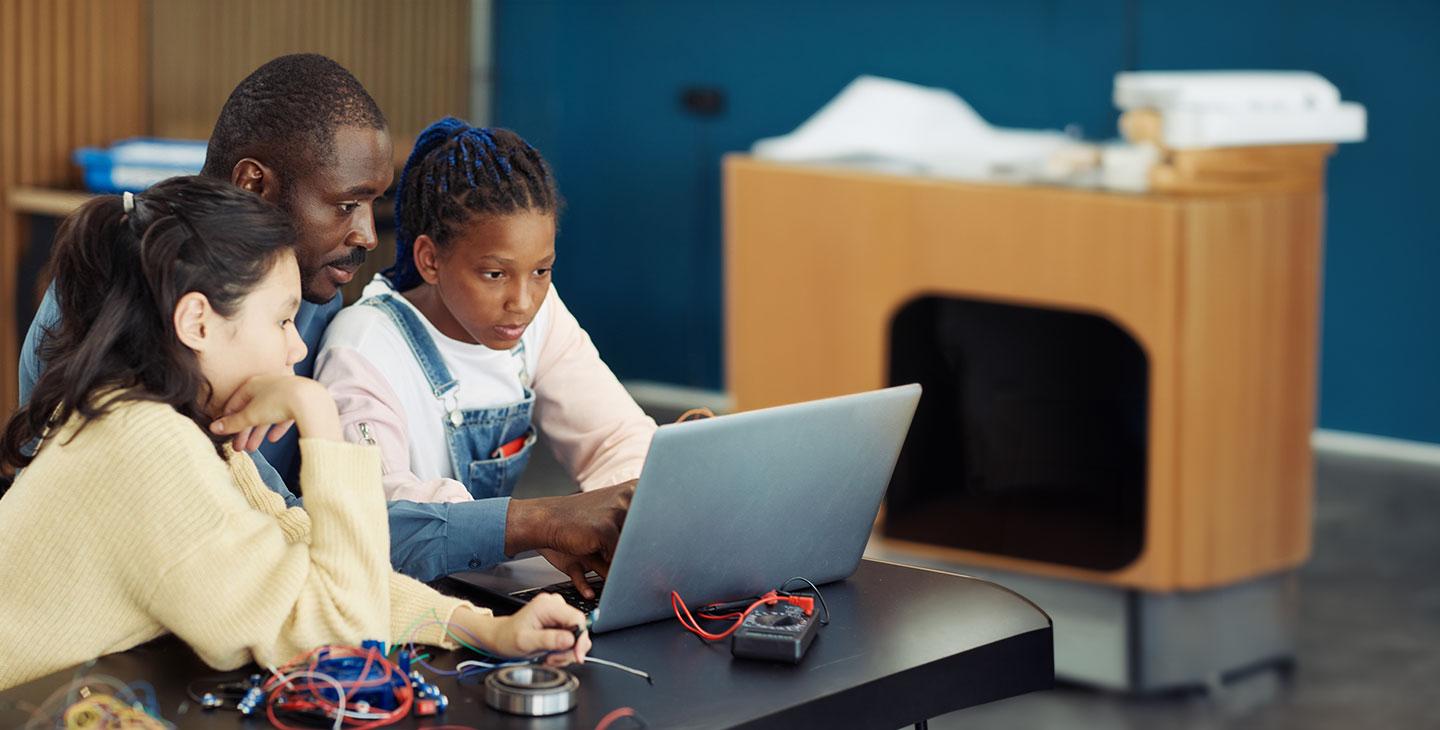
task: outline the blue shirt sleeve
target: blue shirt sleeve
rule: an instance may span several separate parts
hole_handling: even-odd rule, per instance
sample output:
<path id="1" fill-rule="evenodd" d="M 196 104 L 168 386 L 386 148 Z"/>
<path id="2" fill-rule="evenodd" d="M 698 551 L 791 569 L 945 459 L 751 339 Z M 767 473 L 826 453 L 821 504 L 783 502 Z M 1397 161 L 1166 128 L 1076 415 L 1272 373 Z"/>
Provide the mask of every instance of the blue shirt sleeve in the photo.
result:
<path id="1" fill-rule="evenodd" d="M 46 329 L 54 327 L 59 322 L 60 314 L 52 283 L 48 286 L 44 296 L 26 334 L 21 351 L 19 366 L 19 403 L 26 404 L 43 367 L 38 351 L 42 337 Z"/>
<path id="2" fill-rule="evenodd" d="M 423 503 L 404 501 L 393 501 L 388 503 L 392 566 L 400 572 L 423 581 L 428 581 L 453 572 L 486 568 L 504 561 L 505 528 L 510 498 L 503 497 L 453 503 Z"/>
<path id="3" fill-rule="evenodd" d="M 265 455 L 258 451 L 248 453 L 249 454 L 258 471 L 261 478 L 270 489 L 280 495 L 285 501 L 286 507 L 303 506 L 301 499 L 290 490 L 275 468 L 271 465 Z"/>
<path id="4" fill-rule="evenodd" d="M 507 559 L 504 550 L 504 537 L 510 499 L 506 497 L 455 503 L 422 503 L 406 501 L 392 501 L 387 504 L 390 532 L 392 567 L 398 571 L 425 582 L 455 572 L 490 567 Z M 261 477 L 269 488 L 284 498 L 287 507 L 303 506 L 303 500 L 288 489 L 284 481 L 261 453 L 252 451 L 251 456 Z"/>

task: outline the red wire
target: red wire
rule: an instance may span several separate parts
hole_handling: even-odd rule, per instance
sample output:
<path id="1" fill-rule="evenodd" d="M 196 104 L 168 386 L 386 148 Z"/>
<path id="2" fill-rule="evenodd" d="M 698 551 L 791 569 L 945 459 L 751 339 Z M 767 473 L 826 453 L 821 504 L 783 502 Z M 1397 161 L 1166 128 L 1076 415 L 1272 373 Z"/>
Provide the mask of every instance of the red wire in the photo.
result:
<path id="1" fill-rule="evenodd" d="M 738 615 L 733 624 L 718 634 L 707 631 L 701 628 L 677 592 L 672 590 L 671 594 L 672 608 L 676 615 L 677 620 L 689 631 L 711 641 L 717 641 L 725 638 L 737 630 L 747 616 L 761 605 L 774 601 L 776 597 L 773 592 L 759 598 Z"/>
<path id="2" fill-rule="evenodd" d="M 635 717 L 637 713 L 633 708 L 626 706 L 612 711 L 603 717 L 597 725 L 595 730 L 605 730 L 616 721 L 622 718 L 629 717 Z"/>
<path id="3" fill-rule="evenodd" d="M 413 689 L 408 678 L 396 666 L 373 649 L 367 651 L 353 647 L 335 647 L 330 648 L 332 656 L 359 656 L 363 650 L 367 659 L 360 677 L 366 677 L 371 668 L 377 660 L 384 672 L 380 678 L 372 680 L 366 679 L 339 683 L 346 692 L 347 706 L 356 689 L 390 683 L 392 674 L 402 677 L 402 686 L 395 689 L 394 694 L 399 703 L 396 709 L 386 713 L 382 717 L 367 721 L 348 717 L 343 720 L 344 724 L 357 730 L 380 727 L 394 723 L 406 716 L 413 705 Z M 278 677 L 273 677 L 261 686 L 266 692 L 266 715 L 273 726 L 282 730 L 307 730 L 285 724 L 276 716 L 274 694 L 294 681 L 282 683 Z M 315 691 L 314 677 L 309 677 L 306 685 L 310 696 L 295 701 L 308 706 L 304 709 L 318 709 L 328 714 L 338 710 L 338 704 L 330 702 L 323 694 Z M 287 662 L 280 670 L 282 676 L 296 670 L 297 665 L 308 660 L 308 670 L 314 672 L 318 664 L 317 653 L 327 647 L 318 647 Z"/>
<path id="4" fill-rule="evenodd" d="M 702 612 L 697 612 L 695 615 L 701 618 L 709 620 L 720 620 L 735 619 L 744 615 L 740 612 L 733 612 L 725 614 L 710 614 Z"/>
<path id="5" fill-rule="evenodd" d="M 362 679 L 340 683 L 346 689 L 346 704 L 350 705 L 356 691 L 362 688 L 391 684 L 391 674 L 401 674 L 395 667 L 372 647 L 366 653 L 366 661 L 359 676 Z M 307 687 L 313 699 L 312 703 L 328 713 L 338 710 L 338 703 L 332 703 L 322 694 L 315 690 L 314 677 L 307 677 Z M 400 712 L 398 705 L 396 710 L 390 712 L 366 725 L 357 725 L 363 721 L 347 717 L 343 722 L 348 725 L 359 727 L 379 727 L 373 723 L 388 724 L 400 718 L 393 713 Z M 353 656 L 361 651 L 350 647 L 332 647 L 331 658 Z M 402 687 L 394 690 L 395 700 L 403 702 L 404 697 L 413 695 L 407 676 Z M 378 656 L 382 664 L 383 673 L 377 678 L 368 680 L 368 674 Z M 319 661 L 318 654 L 312 655 L 309 670 L 313 672 L 317 671 Z"/>
<path id="6" fill-rule="evenodd" d="M 366 661 L 359 675 L 360 680 L 352 685 L 346 695 L 347 704 L 352 699 L 356 691 L 368 681 L 369 673 L 370 669 L 373 665 L 377 651 L 372 647 L 367 654 Z M 388 683 L 391 672 L 387 671 L 382 674 L 382 679 Z"/>

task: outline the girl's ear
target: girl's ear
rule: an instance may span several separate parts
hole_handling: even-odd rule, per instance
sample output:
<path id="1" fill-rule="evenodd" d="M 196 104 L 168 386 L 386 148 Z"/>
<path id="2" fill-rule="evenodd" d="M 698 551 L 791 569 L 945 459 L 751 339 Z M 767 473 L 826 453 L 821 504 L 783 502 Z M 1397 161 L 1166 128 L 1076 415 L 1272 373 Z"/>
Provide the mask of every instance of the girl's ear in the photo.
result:
<path id="1" fill-rule="evenodd" d="M 418 272 L 426 283 L 433 285 L 437 283 L 438 279 L 440 252 L 438 244 L 426 234 L 422 234 L 415 239 L 412 246 L 412 255 L 414 263 Z"/>
<path id="2" fill-rule="evenodd" d="M 173 325 L 180 341 L 192 350 L 198 353 L 203 352 L 213 341 L 215 311 L 211 307 L 206 296 L 198 292 L 190 292 L 182 296 L 175 308 L 173 315 Z"/>

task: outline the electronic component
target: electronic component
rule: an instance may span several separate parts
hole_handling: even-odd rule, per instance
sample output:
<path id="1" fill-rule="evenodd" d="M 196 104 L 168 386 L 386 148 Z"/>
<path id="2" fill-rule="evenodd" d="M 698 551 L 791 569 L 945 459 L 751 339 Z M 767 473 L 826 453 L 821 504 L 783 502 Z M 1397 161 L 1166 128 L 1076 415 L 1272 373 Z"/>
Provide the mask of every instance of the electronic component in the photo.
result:
<path id="1" fill-rule="evenodd" d="M 263 708 L 265 693 L 264 689 L 257 683 L 251 686 L 237 703 L 236 709 L 243 715 L 249 716 L 258 709 Z"/>
<path id="2" fill-rule="evenodd" d="M 819 626 L 829 624 L 830 614 L 822 594 L 813 582 L 800 575 L 786 581 L 778 588 L 757 597 L 733 601 L 706 604 L 692 614 L 678 592 L 671 591 L 671 603 L 677 619 L 685 629 L 708 641 L 716 641 L 732 637 L 732 654 L 737 657 L 798 663 L 814 639 Z M 732 621 L 729 627 L 717 632 L 709 631 L 698 623 L 697 618 L 711 622 Z M 787 590 L 790 585 L 801 581 L 814 592 L 814 596 L 800 595 Z M 824 611 L 824 617 L 817 620 L 813 612 L 817 598 Z"/>
<path id="3" fill-rule="evenodd" d="M 418 670 L 410 670 L 409 676 L 414 694 L 415 714 L 422 716 L 431 716 L 445 712 L 448 705 L 448 699 L 440 690 L 438 685 L 427 682 Z"/>
<path id="4" fill-rule="evenodd" d="M 498 668 L 488 674 L 484 681 L 486 704 L 495 709 L 512 714 L 527 716 L 543 716 L 561 714 L 574 708 L 577 699 L 579 680 L 566 670 L 540 665 L 513 665 Z"/>
<path id="5" fill-rule="evenodd" d="M 247 679 L 226 678 L 207 687 L 198 695 L 195 682 L 186 688 L 188 696 L 205 710 L 232 709 L 244 716 L 265 718 L 277 727 L 288 727 L 287 722 L 331 725 L 335 723 L 385 725 L 409 715 L 428 718 L 445 713 L 449 701 L 438 685 L 429 681 L 411 664 L 423 662 L 423 658 L 414 654 L 414 648 L 398 648 L 398 660 L 388 660 L 383 643 L 368 640 L 360 647 L 333 645 L 320 646 L 277 667 L 269 667 L 270 675 L 252 674 Z"/>
<path id="6" fill-rule="evenodd" d="M 762 605 L 749 612 L 732 635 L 732 654 L 737 657 L 794 663 L 798 663 L 816 636 L 819 623 L 808 609 L 788 603 L 777 603 L 773 605 Z"/>

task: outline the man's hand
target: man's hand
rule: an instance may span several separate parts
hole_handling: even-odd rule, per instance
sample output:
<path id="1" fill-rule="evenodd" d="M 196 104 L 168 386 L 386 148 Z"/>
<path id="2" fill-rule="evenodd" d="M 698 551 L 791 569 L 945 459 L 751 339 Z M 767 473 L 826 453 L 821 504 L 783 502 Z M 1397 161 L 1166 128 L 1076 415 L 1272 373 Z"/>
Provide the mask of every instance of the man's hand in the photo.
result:
<path id="1" fill-rule="evenodd" d="M 594 591 L 586 577 L 587 573 L 592 570 L 602 577 L 608 576 L 608 564 L 593 560 L 586 556 L 577 556 L 549 549 L 539 549 L 538 552 L 557 569 L 569 576 L 573 584 L 584 598 L 589 599 L 594 599 Z"/>
<path id="2" fill-rule="evenodd" d="M 535 547 L 545 547 L 573 555 L 598 557 L 607 571 L 621 532 L 637 482 L 631 481 L 614 486 L 557 498 L 547 507 L 548 513 L 542 534 L 546 537 L 544 544 Z"/>
<path id="3" fill-rule="evenodd" d="M 546 558 L 573 579 L 579 590 L 588 597 L 593 594 L 583 577 L 586 569 L 594 569 L 603 576 L 607 573 L 637 482 L 631 481 L 614 486 L 562 497 L 527 500 L 512 500 L 507 517 L 505 552 L 510 555 L 532 549 L 552 551 Z M 552 553 L 564 553 L 567 557 L 552 557 Z"/>

